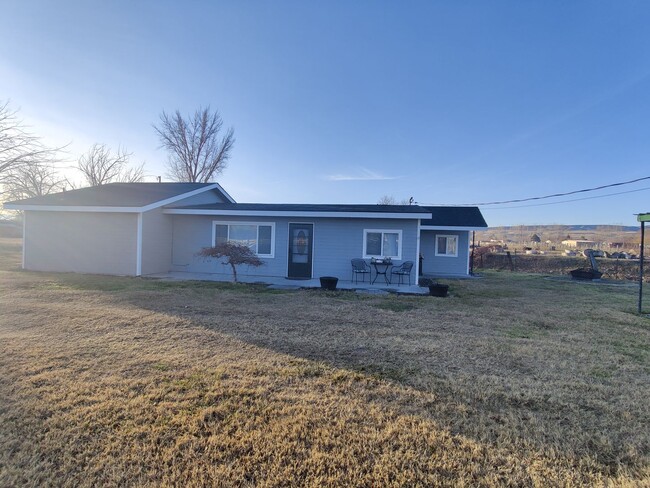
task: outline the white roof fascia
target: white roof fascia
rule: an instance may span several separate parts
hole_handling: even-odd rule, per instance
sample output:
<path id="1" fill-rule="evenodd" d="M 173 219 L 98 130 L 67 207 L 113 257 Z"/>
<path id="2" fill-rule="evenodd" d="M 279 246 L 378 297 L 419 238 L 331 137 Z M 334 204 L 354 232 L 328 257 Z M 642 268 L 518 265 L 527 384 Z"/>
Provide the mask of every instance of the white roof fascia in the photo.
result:
<path id="1" fill-rule="evenodd" d="M 144 212 L 179 201 L 196 195 L 204 192 L 216 189 L 223 192 L 225 196 L 231 200 L 231 203 L 235 203 L 229 195 L 221 188 L 219 184 L 215 183 L 195 190 L 171 197 L 165 200 L 158 201 L 143 207 L 140 210 Z"/>
<path id="2" fill-rule="evenodd" d="M 56 211 L 79 212 L 96 212 L 131 213 L 138 213 L 143 211 L 143 207 L 128 207 L 106 206 L 55 206 L 31 205 L 9 204 L 4 204 L 4 209 L 31 211 Z"/>
<path id="3" fill-rule="evenodd" d="M 218 183 L 215 183 L 221 193 L 227 198 L 230 203 L 237 203 Z"/>
<path id="4" fill-rule="evenodd" d="M 143 248 L 143 213 L 141 212 L 137 214 L 137 220 L 136 243 L 136 276 L 142 276 Z"/>
<path id="5" fill-rule="evenodd" d="M 457 226 L 432 226 L 422 225 L 420 230 L 441 230 L 464 231 L 478 231 L 487 229 L 487 227 L 479 227 Z"/>
<path id="6" fill-rule="evenodd" d="M 4 204 L 4 209 L 15 210 L 48 211 L 88 212 L 105 212 L 128 213 L 135 213 L 144 212 L 188 198 L 204 192 L 217 189 L 232 203 L 236 203 L 231 196 L 226 193 L 219 184 L 216 183 L 188 192 L 181 194 L 140 207 L 99 206 L 77 206 L 55 205 L 38 205 Z"/>
<path id="7" fill-rule="evenodd" d="M 186 215 L 209 215 L 232 216 L 276 217 L 296 217 L 349 218 L 390 219 L 419 220 L 428 214 L 416 213 L 390 213 L 368 212 L 354 212 L 310 211 L 281 211 L 259 210 L 229 210 L 207 209 L 164 209 L 163 213 L 169 214 Z M 432 218 L 429 216 L 423 218 Z"/>

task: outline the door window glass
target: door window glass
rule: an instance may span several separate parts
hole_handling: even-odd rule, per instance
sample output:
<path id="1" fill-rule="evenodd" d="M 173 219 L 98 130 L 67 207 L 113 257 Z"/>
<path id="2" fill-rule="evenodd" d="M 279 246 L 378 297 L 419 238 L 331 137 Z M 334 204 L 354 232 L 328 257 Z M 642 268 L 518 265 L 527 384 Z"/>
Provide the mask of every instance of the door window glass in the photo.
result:
<path id="1" fill-rule="evenodd" d="M 307 263 L 309 258 L 308 254 L 309 250 L 309 239 L 308 232 L 304 229 L 293 229 L 293 237 L 292 262 L 297 263 Z"/>

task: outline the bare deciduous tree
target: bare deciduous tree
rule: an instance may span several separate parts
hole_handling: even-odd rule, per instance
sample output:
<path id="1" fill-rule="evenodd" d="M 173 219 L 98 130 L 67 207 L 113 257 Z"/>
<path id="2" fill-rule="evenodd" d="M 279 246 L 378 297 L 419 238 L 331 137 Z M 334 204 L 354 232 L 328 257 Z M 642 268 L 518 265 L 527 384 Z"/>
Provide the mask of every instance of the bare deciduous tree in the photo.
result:
<path id="1" fill-rule="evenodd" d="M 46 195 L 64 190 L 65 188 L 65 179 L 60 176 L 52 166 L 44 164 L 30 164 L 17 166 L 10 171 L 3 183 L 5 189 L 5 193 L 8 199 L 20 199 Z"/>
<path id="2" fill-rule="evenodd" d="M 39 137 L 32 134 L 27 130 L 22 121 L 18 119 L 17 112 L 9 109 L 9 102 L 0 102 L 0 184 L 4 183 L 15 176 L 15 172 L 34 165 L 51 165 L 60 161 L 58 154 L 63 147 L 51 148 L 44 145 Z"/>
<path id="3" fill-rule="evenodd" d="M 84 154 L 79 158 L 77 167 L 82 173 L 87 183 L 92 186 L 97 186 L 114 182 L 138 182 L 142 180 L 144 175 L 144 163 L 136 167 L 130 167 L 129 162 L 132 154 L 120 147 L 115 154 L 104 144 L 100 144 L 96 143 Z"/>
<path id="4" fill-rule="evenodd" d="M 394 196 L 390 195 L 384 195 L 376 202 L 380 205 L 411 205 L 414 203 L 413 196 L 409 199 L 404 199 L 398 202 Z"/>
<path id="5" fill-rule="evenodd" d="M 211 112 L 210 107 L 203 109 L 199 109 L 189 119 L 185 120 L 177 109 L 171 116 L 163 111 L 160 117 L 160 124 L 154 126 L 162 145 L 169 153 L 168 170 L 168 176 L 175 181 L 194 182 L 208 182 L 225 168 L 230 157 L 230 153 L 235 141 L 233 128 L 228 129 L 221 135 L 223 123 L 218 111 Z"/>
<path id="6" fill-rule="evenodd" d="M 390 195 L 384 195 L 376 202 L 380 205 L 397 205 L 397 202 L 394 196 Z"/>

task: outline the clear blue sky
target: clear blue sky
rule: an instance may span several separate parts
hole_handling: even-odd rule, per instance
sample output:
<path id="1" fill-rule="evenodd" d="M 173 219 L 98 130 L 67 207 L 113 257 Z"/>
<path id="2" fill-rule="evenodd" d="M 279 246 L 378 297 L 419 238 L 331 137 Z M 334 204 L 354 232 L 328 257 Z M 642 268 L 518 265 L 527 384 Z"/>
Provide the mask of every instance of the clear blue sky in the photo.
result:
<path id="1" fill-rule="evenodd" d="M 9 99 L 35 131 L 51 142 L 72 142 L 69 151 L 73 160 L 94 142 L 125 146 L 145 162 L 149 181 L 164 173 L 165 156 L 151 127 L 162 110 L 188 112 L 208 104 L 220 110 L 226 125 L 233 125 L 237 139 L 230 165 L 217 180 L 240 202 L 376 203 L 383 194 L 424 203 L 457 204 L 524 198 L 650 176 L 650 2 L 588 1 L 309 2 L 7 1 L 2 2 L 3 27 L 0 33 L 0 99 Z M 482 208 L 490 225 L 574 223 L 593 224 L 635 224 L 634 212 L 650 211 L 650 189 L 633 193 L 565 204 L 503 209 Z M 587 195 L 591 196 L 650 187 L 650 181 Z"/>

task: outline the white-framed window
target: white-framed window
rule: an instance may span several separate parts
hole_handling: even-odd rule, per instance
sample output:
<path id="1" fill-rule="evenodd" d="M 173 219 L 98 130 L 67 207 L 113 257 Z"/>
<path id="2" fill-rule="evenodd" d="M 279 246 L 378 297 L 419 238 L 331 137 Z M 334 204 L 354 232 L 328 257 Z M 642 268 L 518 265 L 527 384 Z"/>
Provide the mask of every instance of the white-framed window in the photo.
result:
<path id="1" fill-rule="evenodd" d="M 234 242 L 248 246 L 258 257 L 274 257 L 275 245 L 275 223 L 239 222 L 221 222 L 213 221 L 213 246 L 225 242 Z"/>
<path id="2" fill-rule="evenodd" d="M 436 235 L 435 244 L 435 256 L 454 257 L 458 257 L 458 235 Z"/>
<path id="3" fill-rule="evenodd" d="M 364 229 L 363 248 L 363 259 L 389 257 L 400 261 L 402 253 L 402 230 L 369 229 Z"/>

